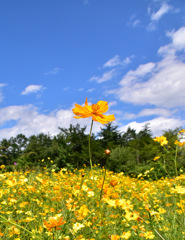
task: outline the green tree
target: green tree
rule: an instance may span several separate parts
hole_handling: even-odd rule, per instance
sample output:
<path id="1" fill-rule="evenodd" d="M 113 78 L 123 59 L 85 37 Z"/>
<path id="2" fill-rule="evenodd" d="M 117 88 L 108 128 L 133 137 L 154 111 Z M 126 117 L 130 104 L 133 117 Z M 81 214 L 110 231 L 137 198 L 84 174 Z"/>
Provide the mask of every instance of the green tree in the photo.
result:
<path id="1" fill-rule="evenodd" d="M 78 124 L 75 126 L 74 127 L 71 123 L 70 126 L 67 130 L 67 128 L 59 128 L 61 131 L 61 133 L 64 137 L 66 141 L 66 148 L 68 152 L 67 156 L 66 157 L 66 164 L 74 166 L 74 168 L 78 168 L 83 166 L 84 163 L 87 163 L 87 159 L 85 158 L 84 160 L 83 152 L 84 146 L 88 145 L 88 137 L 85 132 L 86 128 L 86 126 L 81 128 L 79 124 Z"/>
<path id="2" fill-rule="evenodd" d="M 101 128 L 100 132 L 98 134 L 99 139 L 101 144 L 104 149 L 112 149 L 116 147 L 117 145 L 121 144 L 121 133 L 117 130 L 118 126 L 115 126 L 111 123 L 107 123 L 104 128 Z"/>
<path id="3" fill-rule="evenodd" d="M 135 154 L 132 148 L 130 147 L 119 146 L 114 149 L 113 149 L 109 159 L 108 162 L 108 166 L 109 170 L 111 170 L 115 172 L 123 172 L 127 174 L 129 171 L 134 169 L 136 164 L 136 161 Z"/>
<path id="4" fill-rule="evenodd" d="M 121 138 L 121 142 L 124 146 L 128 146 L 130 141 L 135 140 L 137 135 L 136 132 L 136 130 L 135 129 L 131 129 L 131 127 L 129 126 L 126 132 L 122 134 Z"/>

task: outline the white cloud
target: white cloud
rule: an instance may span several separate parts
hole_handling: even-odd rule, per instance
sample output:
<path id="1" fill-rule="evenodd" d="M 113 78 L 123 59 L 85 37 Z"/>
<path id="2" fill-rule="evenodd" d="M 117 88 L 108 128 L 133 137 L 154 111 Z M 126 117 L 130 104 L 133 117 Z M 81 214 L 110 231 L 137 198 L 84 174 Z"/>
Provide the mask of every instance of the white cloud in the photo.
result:
<path id="1" fill-rule="evenodd" d="M 159 49 L 159 52 L 163 58 L 162 60 L 156 63 L 148 63 L 141 65 L 135 70 L 131 70 L 124 76 L 120 82 L 120 87 L 121 88 L 109 91 L 109 93 L 115 93 L 120 100 L 140 105 L 150 104 L 158 107 L 171 108 L 179 106 L 185 106 L 185 64 L 178 55 L 176 57 L 176 51 L 174 43 L 164 46 Z M 172 41 L 174 36 L 179 36 L 180 46 L 183 46 L 182 41 L 180 41 L 182 32 L 179 30 L 173 33 Z M 180 32 L 180 35 L 176 34 Z"/>
<path id="2" fill-rule="evenodd" d="M 105 72 L 101 77 L 99 76 L 94 76 L 89 80 L 94 80 L 98 82 L 99 83 L 105 82 L 112 79 L 114 76 L 116 71 L 114 70 L 116 69 L 112 69 L 112 70 Z"/>
<path id="3" fill-rule="evenodd" d="M 83 119 L 77 119 L 73 118 L 74 115 L 71 108 L 69 109 L 61 109 L 55 112 L 51 112 L 49 115 L 44 114 L 40 114 L 37 109 L 32 105 L 28 105 L 24 106 L 11 106 L 4 108 L 0 109 L 0 113 L 2 117 L 0 120 L 1 125 L 5 124 L 12 120 L 16 120 L 15 126 L 7 128 L 0 129 L 0 139 L 4 138 L 8 139 L 13 136 L 14 138 L 17 134 L 22 133 L 28 137 L 33 134 L 35 135 L 40 133 L 51 134 L 52 136 L 56 135 L 60 132 L 58 127 L 68 128 L 70 124 L 77 125 L 75 124 L 79 123 L 81 127 L 87 125 L 87 133 L 89 133 L 90 128 L 91 120 L 87 118 Z M 96 122 L 93 127 L 93 131 L 96 135 L 102 125 Z"/>
<path id="4" fill-rule="evenodd" d="M 60 69 L 57 67 L 56 67 L 52 70 L 44 73 L 44 75 L 54 75 L 58 73 Z"/>
<path id="5" fill-rule="evenodd" d="M 44 89 L 42 85 L 30 85 L 26 87 L 25 90 L 21 92 L 22 95 L 26 95 L 31 93 L 35 93 L 39 91 Z"/>
<path id="6" fill-rule="evenodd" d="M 157 115 L 161 116 L 168 117 L 173 114 L 173 111 L 168 110 L 170 109 L 158 108 L 151 109 L 147 108 L 149 109 L 143 109 L 143 110 L 139 112 L 138 116 L 140 117 L 147 116 Z"/>
<path id="7" fill-rule="evenodd" d="M 143 77 L 147 77 L 146 76 L 151 74 L 152 69 L 154 69 L 155 65 L 156 64 L 151 62 L 146 64 L 141 64 L 135 71 L 131 70 L 124 76 L 120 83 L 122 86 L 127 85 L 132 82 L 136 82 L 134 81 L 141 79 L 142 81 Z"/>
<path id="8" fill-rule="evenodd" d="M 161 108 L 148 108 L 144 109 L 137 114 L 133 113 L 125 113 L 124 116 L 125 119 L 135 119 L 141 117 L 152 116 L 157 115 L 161 117 L 161 116 L 164 117 L 168 117 L 172 115 L 175 111 L 170 111 L 169 109 Z"/>
<path id="9" fill-rule="evenodd" d="M 135 121 L 130 123 L 126 125 L 121 127 L 119 130 L 123 132 L 126 132 L 128 128 L 129 127 L 130 127 L 136 130 L 136 132 L 138 132 L 143 129 L 144 125 L 149 124 L 150 127 L 154 137 L 157 136 L 159 136 L 163 134 L 163 131 L 171 129 L 176 129 L 174 128 L 180 127 L 184 125 L 185 121 L 183 121 L 179 119 L 172 118 L 158 117 L 159 118 L 155 118 L 149 121 L 144 121 L 146 122 L 139 123 Z"/>
<path id="10" fill-rule="evenodd" d="M 166 34 L 172 38 L 172 44 L 175 49 L 180 50 L 185 50 L 185 27 L 182 27 L 179 29 L 175 32 L 175 31 L 169 32 Z"/>
<path id="11" fill-rule="evenodd" d="M 166 3 L 164 2 L 160 8 L 157 12 L 153 12 L 151 15 L 151 20 L 154 21 L 158 21 L 162 16 L 170 11 L 171 7 L 172 6 L 170 6 Z"/>
<path id="12" fill-rule="evenodd" d="M 167 107 L 184 106 L 185 104 L 185 63 L 174 60 L 170 62 L 160 61 L 154 70 L 153 68 L 153 72 L 150 72 L 151 76 L 149 77 L 147 81 L 141 81 L 140 76 L 137 75 L 133 78 L 128 81 L 128 77 L 122 79 L 121 84 L 123 86 L 117 93 L 121 100 L 124 101 L 142 105 L 149 104 L 157 106 Z M 125 80 L 127 81 L 125 85 Z"/>
<path id="13" fill-rule="evenodd" d="M 34 109 L 32 105 L 23 106 L 23 105 L 21 106 L 10 106 L 3 108 L 0 109 L 0 114 L 1 116 L 0 121 L 0 125 L 1 125 L 7 122 L 7 121 L 14 120 L 18 120 L 22 117 L 24 117 L 22 116 L 28 117 L 30 113 L 31 112 L 29 111 L 34 112 Z"/>
<path id="14" fill-rule="evenodd" d="M 3 94 L 1 88 L 5 86 L 7 84 L 0 83 L 0 101 L 1 103 L 4 97 L 3 96 Z"/>

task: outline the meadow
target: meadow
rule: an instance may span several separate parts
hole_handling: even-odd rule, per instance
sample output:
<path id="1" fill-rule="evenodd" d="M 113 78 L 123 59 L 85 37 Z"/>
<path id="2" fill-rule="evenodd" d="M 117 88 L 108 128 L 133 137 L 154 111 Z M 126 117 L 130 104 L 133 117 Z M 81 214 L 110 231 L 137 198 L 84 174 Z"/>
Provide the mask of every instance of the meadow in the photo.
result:
<path id="1" fill-rule="evenodd" d="M 150 239 L 180 240 L 185 239 L 185 175 L 181 175 L 173 178 L 164 178 L 156 181 L 149 179 L 145 180 L 143 175 L 133 178 L 124 175 L 123 172 L 115 173 L 107 170 L 105 179 L 105 169 L 97 166 L 93 166 L 93 176 L 91 170 L 85 167 L 82 169 L 71 172 L 66 169 L 62 169 L 58 172 L 50 171 L 46 168 L 40 171 L 30 170 L 24 172 L 18 171 L 7 172 L 2 164 L 0 175 L 0 238 L 6 240 L 50 239 L 74 240 L 127 239 L 133 240 Z"/>
<path id="2" fill-rule="evenodd" d="M 128 163 L 121 164 L 127 169 L 132 165 L 132 158 L 128 159 L 131 148 L 118 148 L 118 155 L 113 154 L 112 167 L 114 171 L 119 164 L 118 172 L 113 172 L 107 165 L 111 159 L 111 153 L 108 149 L 104 151 L 105 164 L 103 166 L 99 164 L 92 166 L 91 135 L 94 120 L 104 124 L 114 120 L 114 115 L 107 116 L 102 114 L 108 110 L 108 104 L 104 100 L 89 106 L 86 97 L 85 106 L 75 105 L 73 111 L 77 118 L 92 117 L 89 139 L 89 152 L 90 168 L 84 164 L 82 168 L 59 168 L 52 159 L 48 155 L 47 159 L 30 161 L 31 167 L 27 164 L 29 159 L 25 158 L 26 154 L 25 147 L 23 154 L 16 158 L 14 153 L 13 159 L 17 159 L 10 171 L 4 164 L 0 165 L 0 237 L 4 240 L 30 240 L 34 239 L 49 240 L 110 240 L 117 240 L 122 239 L 139 240 L 146 239 L 179 240 L 185 239 L 185 175 L 183 175 L 184 157 L 183 152 L 185 143 L 181 139 L 185 132 L 184 128 L 176 134 L 176 140 L 171 147 L 165 135 L 152 139 L 146 127 L 139 138 L 129 141 L 136 147 L 137 159 L 139 150 L 138 143 L 142 143 L 141 135 L 150 140 L 143 145 L 150 151 L 141 151 L 145 153 L 152 152 L 154 159 L 145 161 L 147 169 L 136 174 L 127 175 L 120 170 L 120 156 L 124 163 L 126 159 Z M 63 129 L 68 138 L 75 129 L 75 138 L 70 138 L 70 144 L 65 144 L 66 148 L 57 148 L 57 152 L 62 153 L 59 157 L 60 161 L 71 167 L 73 162 L 78 161 L 84 149 L 80 148 L 75 155 L 69 155 L 69 163 L 62 161 L 63 152 L 68 152 L 67 145 L 74 151 L 74 139 L 77 139 L 79 148 L 79 138 L 76 134 L 76 129 L 71 126 L 70 131 Z M 7 160 L 9 155 L 2 151 L 10 148 L 4 142 L 1 148 L 2 152 L 0 156 Z M 160 147 L 160 151 L 151 147 L 150 141 L 157 143 Z M 32 146 L 29 156 L 37 156 Z M 86 141 L 86 135 L 82 134 L 85 127 L 79 136 L 84 136 Z M 49 167 L 41 165 L 50 162 Z M 37 162 L 38 166 L 34 167 L 33 162 Z M 180 148 L 182 155 L 177 155 Z M 118 132 L 113 136 L 119 137 Z M 170 165 L 170 174 L 167 172 Z M 139 160 L 137 165 L 142 165 Z M 158 174 L 163 170 L 163 175 Z M 42 144 L 47 148 L 47 144 Z M 44 152 L 42 147 L 40 152 Z M 23 139 L 21 135 L 21 144 Z M 34 146 L 38 146 L 37 142 Z"/>

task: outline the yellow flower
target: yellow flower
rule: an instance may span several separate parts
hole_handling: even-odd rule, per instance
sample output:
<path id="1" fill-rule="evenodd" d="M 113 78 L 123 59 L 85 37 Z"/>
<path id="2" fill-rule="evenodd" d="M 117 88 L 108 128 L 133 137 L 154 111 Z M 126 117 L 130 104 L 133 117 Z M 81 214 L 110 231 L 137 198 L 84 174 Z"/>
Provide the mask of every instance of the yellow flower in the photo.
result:
<path id="1" fill-rule="evenodd" d="M 155 236 L 152 231 L 147 231 L 144 233 L 144 237 L 147 239 L 154 239 L 155 237 Z"/>
<path id="2" fill-rule="evenodd" d="M 5 165 L 1 165 L 0 168 L 3 169 L 5 168 Z"/>
<path id="3" fill-rule="evenodd" d="M 152 160 L 155 161 L 159 159 L 161 157 L 157 156 Z"/>
<path id="4" fill-rule="evenodd" d="M 72 109 L 74 114 L 77 116 L 73 117 L 78 119 L 81 118 L 85 118 L 92 117 L 92 120 L 95 121 L 99 122 L 103 124 L 107 124 L 107 123 L 115 120 L 115 119 L 114 115 L 110 115 L 108 116 L 102 114 L 108 111 L 108 103 L 105 101 L 98 101 L 96 104 L 88 105 L 87 99 L 86 97 L 85 105 L 84 107 L 77 104 L 75 104 L 75 108 Z"/>
<path id="5" fill-rule="evenodd" d="M 180 133 L 185 133 L 185 129 L 183 129 L 178 132 Z"/>
<path id="6" fill-rule="evenodd" d="M 123 232 L 123 233 L 121 237 L 121 238 L 125 239 L 129 239 L 131 235 L 131 232 L 129 231 L 127 232 Z"/>
<path id="7" fill-rule="evenodd" d="M 159 142 L 161 146 L 169 144 L 168 143 L 168 142 L 165 136 L 159 136 L 161 137 L 157 137 L 152 140 Z"/>
<path id="8" fill-rule="evenodd" d="M 73 224 L 73 231 L 76 232 L 82 228 L 83 228 L 86 226 L 80 223 L 77 222 Z"/>
<path id="9" fill-rule="evenodd" d="M 174 144 L 179 146 L 182 147 L 185 145 L 185 142 L 179 142 L 177 139 L 174 143 Z"/>
<path id="10" fill-rule="evenodd" d="M 111 235 L 111 240 L 119 240 L 120 238 L 120 236 L 116 235 Z"/>

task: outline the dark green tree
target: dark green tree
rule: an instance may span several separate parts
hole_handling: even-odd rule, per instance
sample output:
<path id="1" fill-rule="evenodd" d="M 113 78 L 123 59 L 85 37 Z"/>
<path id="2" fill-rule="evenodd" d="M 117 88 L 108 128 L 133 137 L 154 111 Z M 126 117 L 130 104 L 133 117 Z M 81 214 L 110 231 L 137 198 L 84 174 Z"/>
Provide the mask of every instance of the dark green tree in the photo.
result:
<path id="1" fill-rule="evenodd" d="M 151 160 L 154 156 L 154 150 L 152 150 L 154 145 L 152 137 L 152 133 L 150 128 L 148 124 L 146 124 L 143 128 L 143 129 L 138 132 L 135 137 L 135 139 L 131 140 L 128 145 L 134 149 L 136 156 L 136 161 L 139 166 L 140 163 L 144 164 L 148 161 L 146 160 Z"/>
<path id="2" fill-rule="evenodd" d="M 59 128 L 61 131 L 61 133 L 64 137 L 66 141 L 66 149 L 68 153 L 66 157 L 66 164 L 74 166 L 74 168 L 78 168 L 81 167 L 88 162 L 88 159 L 86 159 L 86 155 L 83 155 L 83 152 L 84 146 L 88 145 L 88 137 L 85 132 L 86 130 L 86 126 L 81 128 L 79 124 L 78 124 L 75 126 L 74 127 L 71 123 L 70 126 L 67 130 L 67 128 Z"/>
<path id="3" fill-rule="evenodd" d="M 136 140 L 137 133 L 136 135 L 136 130 L 131 128 L 130 126 L 129 126 L 126 132 L 122 134 L 121 138 L 121 142 L 124 146 L 128 146 L 130 141 L 134 140 L 135 138 Z"/>
<path id="4" fill-rule="evenodd" d="M 118 130 L 118 126 L 113 125 L 112 123 L 107 123 L 104 128 L 101 128 L 100 132 L 98 134 L 99 139 L 101 144 L 104 149 L 112 149 L 121 144 L 121 134 Z"/>

